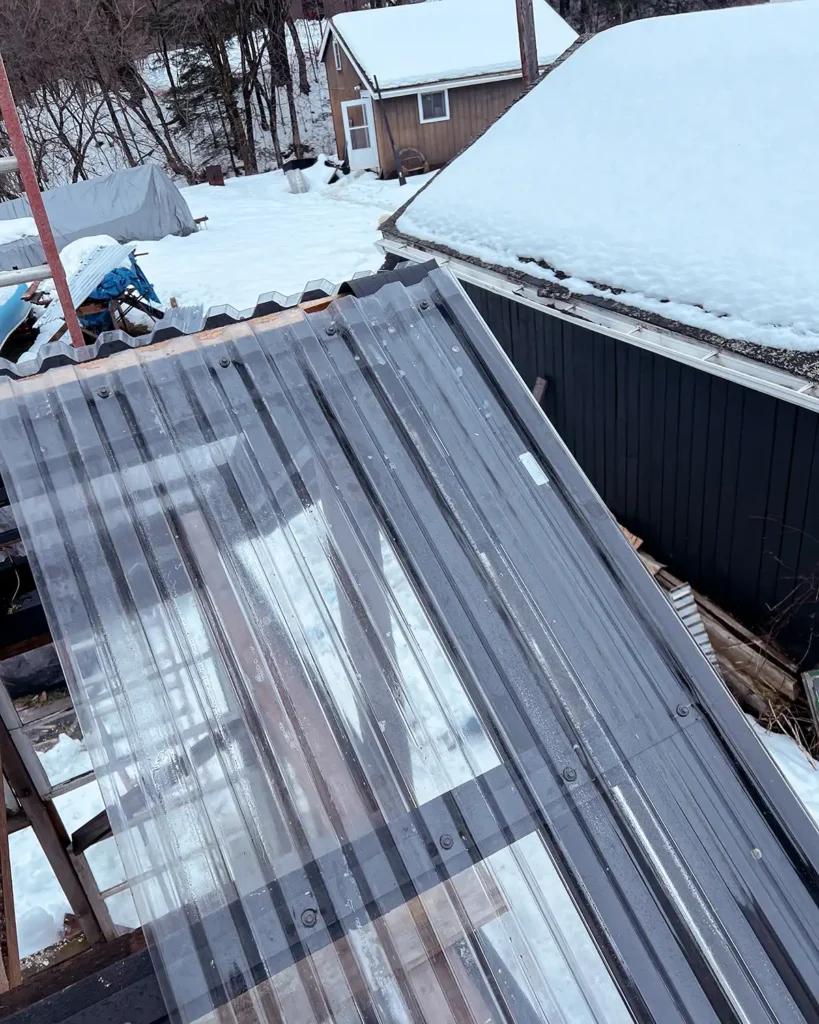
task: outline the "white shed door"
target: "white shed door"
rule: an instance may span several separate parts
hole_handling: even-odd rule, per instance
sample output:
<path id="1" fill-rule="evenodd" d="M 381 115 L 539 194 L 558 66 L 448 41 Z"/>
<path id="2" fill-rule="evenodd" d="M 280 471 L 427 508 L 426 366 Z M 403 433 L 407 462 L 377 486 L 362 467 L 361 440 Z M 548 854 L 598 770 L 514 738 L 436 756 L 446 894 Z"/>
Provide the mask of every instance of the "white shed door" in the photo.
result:
<path id="1" fill-rule="evenodd" d="M 348 160 L 351 169 L 379 169 L 378 152 L 374 126 L 372 102 L 370 98 L 342 102 L 341 106 Z"/>

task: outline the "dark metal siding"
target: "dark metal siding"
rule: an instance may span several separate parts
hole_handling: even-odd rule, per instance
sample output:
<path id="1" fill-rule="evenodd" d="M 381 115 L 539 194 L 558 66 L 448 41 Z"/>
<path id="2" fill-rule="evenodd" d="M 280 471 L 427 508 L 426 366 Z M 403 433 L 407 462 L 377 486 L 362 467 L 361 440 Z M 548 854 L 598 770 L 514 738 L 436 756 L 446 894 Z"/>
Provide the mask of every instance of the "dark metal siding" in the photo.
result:
<path id="1" fill-rule="evenodd" d="M 543 409 L 619 521 L 645 540 L 647 551 L 756 631 L 773 633 L 774 639 L 797 661 L 812 665 L 819 657 L 819 636 L 815 636 L 819 577 L 819 416 L 808 410 L 581 327 L 473 286 L 466 286 L 470 296 L 529 387 L 538 375 L 548 380 Z"/>

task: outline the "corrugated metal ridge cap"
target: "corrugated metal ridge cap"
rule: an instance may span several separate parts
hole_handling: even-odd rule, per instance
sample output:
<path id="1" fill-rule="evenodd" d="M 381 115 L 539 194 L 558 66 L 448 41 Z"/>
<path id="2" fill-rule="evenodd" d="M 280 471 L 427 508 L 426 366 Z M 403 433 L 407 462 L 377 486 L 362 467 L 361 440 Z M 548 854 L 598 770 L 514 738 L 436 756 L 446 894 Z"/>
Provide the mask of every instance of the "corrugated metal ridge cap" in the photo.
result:
<path id="1" fill-rule="evenodd" d="M 0 358 L 0 377 L 26 379 L 62 366 L 75 366 L 107 358 L 118 352 L 149 346 L 172 339 L 227 327 L 291 310 L 311 301 L 342 295 L 361 296 L 371 294 L 390 282 L 415 283 L 426 277 L 429 270 L 437 266 L 434 260 L 419 264 L 407 264 L 396 270 L 357 273 L 350 278 L 337 284 L 324 279 L 309 280 L 301 291 L 287 296 L 275 290 L 263 293 L 252 308 L 239 310 L 228 304 L 210 307 L 190 306 L 166 309 L 164 315 L 147 335 L 131 336 L 121 331 L 111 331 L 101 334 L 95 344 L 77 349 L 64 340 L 45 343 L 34 358 L 17 363 Z"/>

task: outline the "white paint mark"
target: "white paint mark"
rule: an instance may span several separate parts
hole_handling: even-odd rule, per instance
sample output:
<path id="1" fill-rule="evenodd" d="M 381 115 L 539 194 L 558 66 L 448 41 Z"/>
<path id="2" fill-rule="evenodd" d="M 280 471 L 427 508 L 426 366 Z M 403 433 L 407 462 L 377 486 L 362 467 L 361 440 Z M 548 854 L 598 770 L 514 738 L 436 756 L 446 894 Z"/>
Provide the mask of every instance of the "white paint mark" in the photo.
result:
<path id="1" fill-rule="evenodd" d="M 527 451 L 519 455 L 519 460 L 532 478 L 537 486 L 541 486 L 549 483 L 548 478 L 532 453 Z"/>

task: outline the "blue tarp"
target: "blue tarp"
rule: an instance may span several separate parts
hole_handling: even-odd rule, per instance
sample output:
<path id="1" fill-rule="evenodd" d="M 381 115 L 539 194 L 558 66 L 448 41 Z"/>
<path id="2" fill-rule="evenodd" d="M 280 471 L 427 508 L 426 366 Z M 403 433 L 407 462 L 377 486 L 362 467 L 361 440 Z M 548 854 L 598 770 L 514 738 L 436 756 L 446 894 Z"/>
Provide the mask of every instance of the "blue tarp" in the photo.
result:
<path id="1" fill-rule="evenodd" d="M 127 267 L 119 267 L 107 273 L 99 285 L 87 298 L 94 302 L 108 302 L 121 296 L 129 287 L 133 287 L 139 296 L 150 302 L 160 303 L 160 300 L 155 290 L 136 261 L 134 255 L 130 254 L 129 258 L 131 266 Z M 109 311 L 105 311 L 95 314 L 90 314 L 81 318 L 82 325 L 99 331 L 112 329 L 113 325 Z"/>

